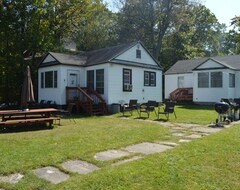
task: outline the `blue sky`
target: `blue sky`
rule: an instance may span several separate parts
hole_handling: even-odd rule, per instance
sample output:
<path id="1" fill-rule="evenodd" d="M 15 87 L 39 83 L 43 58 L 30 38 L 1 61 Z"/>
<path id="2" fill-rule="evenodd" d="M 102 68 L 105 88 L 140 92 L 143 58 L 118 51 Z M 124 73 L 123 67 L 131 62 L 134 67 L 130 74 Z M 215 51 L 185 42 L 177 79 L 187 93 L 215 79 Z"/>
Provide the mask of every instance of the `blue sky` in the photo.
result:
<path id="1" fill-rule="evenodd" d="M 240 0 L 203 0 L 203 4 L 213 12 L 219 21 L 221 23 L 225 23 L 229 28 L 231 20 L 231 19 L 236 16 L 240 16 Z"/>

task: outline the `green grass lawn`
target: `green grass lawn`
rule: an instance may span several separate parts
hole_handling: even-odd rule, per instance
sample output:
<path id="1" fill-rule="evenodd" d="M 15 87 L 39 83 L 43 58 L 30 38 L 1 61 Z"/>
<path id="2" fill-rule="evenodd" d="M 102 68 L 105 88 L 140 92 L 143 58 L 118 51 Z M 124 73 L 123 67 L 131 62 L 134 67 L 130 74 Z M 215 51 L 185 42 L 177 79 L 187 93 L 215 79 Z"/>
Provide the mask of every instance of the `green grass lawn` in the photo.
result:
<path id="1" fill-rule="evenodd" d="M 159 154 L 149 155 L 140 160 L 113 167 L 110 164 L 116 161 L 105 161 L 103 162 L 94 160 L 93 156 L 98 152 L 110 149 L 118 149 L 132 144 L 141 142 L 174 141 L 174 137 L 169 137 L 169 129 L 161 126 L 159 123 L 146 122 L 141 119 L 122 119 L 118 114 L 111 117 L 95 117 L 75 118 L 76 123 L 68 119 L 61 120 L 62 126 L 57 126 L 51 130 L 41 130 L 10 133 L 4 133 L 0 134 L 0 175 L 5 175 L 18 172 L 25 175 L 22 181 L 16 184 L 0 183 L 0 188 L 21 190 L 44 189 L 52 189 L 56 190 L 61 189 L 134 189 L 185 189 L 239 189 L 240 185 L 240 143 L 239 139 L 240 135 L 240 126 L 238 125 L 215 134 L 179 146 L 175 148 Z M 54 166 L 59 168 L 61 163 L 71 159 L 80 159 L 97 165 L 101 169 L 92 173 L 85 175 L 70 173 L 71 177 L 65 182 L 55 185 L 50 183 L 35 176 L 33 170 L 39 167 L 50 166 Z M 182 106 L 178 106 L 176 110 L 178 118 L 176 122 L 185 122 L 183 112 L 188 112 L 190 115 L 185 119 L 189 122 L 193 121 L 193 110 L 203 118 L 191 123 L 205 124 L 212 121 L 216 117 L 213 110 L 209 110 L 205 107 L 198 109 L 193 106 L 190 110 Z M 205 112 L 212 113 L 214 116 L 205 115 L 200 112 Z M 174 116 L 171 116 L 170 122 L 175 122 Z"/>
<path id="2" fill-rule="evenodd" d="M 216 120 L 218 115 L 216 111 L 214 110 L 214 106 L 191 105 L 190 105 L 177 105 L 175 108 L 175 112 L 177 116 L 176 120 L 173 114 L 170 114 L 169 122 L 187 123 L 198 124 L 207 124 L 214 123 Z M 147 114 L 146 113 L 142 113 L 142 117 L 144 117 L 144 119 L 155 120 L 157 120 L 157 117 L 154 112 L 151 112 L 149 118 L 147 118 Z M 133 115 L 131 116 L 128 111 L 125 115 L 126 117 L 135 118 L 139 118 L 137 111 L 133 111 Z M 160 121 L 163 120 L 163 121 L 167 119 L 166 118 L 165 115 L 161 114 L 160 117 Z M 116 113 L 116 117 L 122 117 L 123 115 L 122 113 L 118 113 L 117 115 Z"/>

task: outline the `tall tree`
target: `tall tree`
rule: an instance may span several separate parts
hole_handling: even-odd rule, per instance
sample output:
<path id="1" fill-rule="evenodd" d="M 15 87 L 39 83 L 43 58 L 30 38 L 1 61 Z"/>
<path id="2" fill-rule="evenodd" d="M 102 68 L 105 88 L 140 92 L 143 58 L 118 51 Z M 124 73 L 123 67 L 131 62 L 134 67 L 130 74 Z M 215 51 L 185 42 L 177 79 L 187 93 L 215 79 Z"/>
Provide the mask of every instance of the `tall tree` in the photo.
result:
<path id="1" fill-rule="evenodd" d="M 143 41 L 151 50 L 155 58 L 159 59 L 159 55 L 161 51 L 163 39 L 166 34 L 168 30 L 171 30 L 173 24 L 176 20 L 176 17 L 181 17 L 181 14 L 184 12 L 185 8 L 188 4 L 188 0 L 129 0 L 125 0 L 122 7 L 120 11 L 120 23 L 121 29 L 119 32 L 121 42 L 123 40 L 129 41 L 134 39 Z"/>

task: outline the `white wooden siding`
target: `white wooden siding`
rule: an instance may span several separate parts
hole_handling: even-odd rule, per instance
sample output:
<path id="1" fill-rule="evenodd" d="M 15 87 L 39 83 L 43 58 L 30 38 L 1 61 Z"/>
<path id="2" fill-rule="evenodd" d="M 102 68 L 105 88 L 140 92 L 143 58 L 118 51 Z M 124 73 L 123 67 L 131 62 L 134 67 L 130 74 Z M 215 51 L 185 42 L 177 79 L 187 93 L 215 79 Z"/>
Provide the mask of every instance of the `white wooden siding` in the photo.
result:
<path id="1" fill-rule="evenodd" d="M 224 66 L 212 60 L 209 60 L 207 61 L 203 64 L 196 68 L 198 69 L 202 69 L 215 68 L 224 68 Z"/>
<path id="2" fill-rule="evenodd" d="M 56 59 L 49 54 L 44 60 L 43 63 L 46 63 L 56 61 Z"/>
<path id="3" fill-rule="evenodd" d="M 128 103 L 130 99 L 137 99 L 139 103 L 146 102 L 149 100 L 155 100 L 159 102 L 162 101 L 162 71 L 160 70 L 146 69 L 137 67 L 125 66 L 113 64 L 109 64 L 109 78 L 108 82 L 109 87 L 108 104 L 117 103 L 119 103 L 119 101 L 123 101 L 127 103 Z M 130 69 L 132 70 L 132 85 L 133 87 L 132 92 L 129 92 L 123 91 L 123 68 Z M 156 72 L 156 85 L 155 87 L 145 86 L 144 85 L 144 71 L 147 71 Z"/>
<path id="4" fill-rule="evenodd" d="M 185 74 L 177 74 L 165 75 L 165 97 L 166 99 L 170 98 L 170 93 L 177 89 L 178 87 L 178 77 L 184 77 L 183 87 L 186 88 L 193 88 L 193 75 L 192 73 L 189 73 Z"/>
<path id="5" fill-rule="evenodd" d="M 143 63 L 151 65 L 157 65 L 153 58 L 149 55 L 149 53 L 140 45 L 142 44 L 137 44 L 131 48 L 127 51 L 120 55 L 115 58 L 115 59 L 128 61 L 129 62 L 136 62 Z M 140 58 L 136 58 L 136 51 L 137 49 L 141 50 L 141 60 Z"/>
<path id="6" fill-rule="evenodd" d="M 217 102 L 221 100 L 223 98 L 236 98 L 237 92 L 236 94 L 237 90 L 235 89 L 239 89 L 239 84 L 235 84 L 235 88 L 229 88 L 229 73 L 235 73 L 231 70 L 227 69 L 222 69 L 224 70 L 206 70 L 203 72 L 209 72 L 209 84 L 209 88 L 198 88 L 198 73 L 201 71 L 195 71 L 193 72 L 194 80 L 193 99 L 194 102 Z M 210 79 L 211 74 L 210 73 L 213 72 L 218 72 L 221 71 L 222 73 L 223 80 L 223 84 L 222 88 L 211 88 L 210 82 L 211 78 Z M 239 79 L 239 77 L 240 76 L 236 77 L 236 82 L 238 77 Z"/>
<path id="7" fill-rule="evenodd" d="M 69 66 L 61 65 L 57 65 L 55 66 L 51 66 L 47 67 L 39 68 L 38 73 L 39 82 L 38 87 L 38 99 L 39 101 L 44 100 L 51 100 L 56 101 L 57 104 L 61 105 L 65 105 L 66 103 L 66 87 L 68 84 L 68 73 L 71 72 L 75 73 L 79 73 L 78 80 L 80 86 L 82 85 L 84 81 L 82 81 L 82 76 L 84 76 L 84 68 L 80 68 L 76 66 Z M 56 70 L 58 71 L 58 75 L 57 88 L 41 88 L 41 72 L 51 71 L 55 71 Z"/>

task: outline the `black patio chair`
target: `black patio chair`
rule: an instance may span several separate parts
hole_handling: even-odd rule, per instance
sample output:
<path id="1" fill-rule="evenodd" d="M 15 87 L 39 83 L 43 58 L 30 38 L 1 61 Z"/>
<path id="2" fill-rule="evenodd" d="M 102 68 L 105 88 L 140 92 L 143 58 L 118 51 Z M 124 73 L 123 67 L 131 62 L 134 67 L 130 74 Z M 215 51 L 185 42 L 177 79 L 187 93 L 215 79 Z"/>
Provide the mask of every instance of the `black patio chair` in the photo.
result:
<path id="1" fill-rule="evenodd" d="M 174 110 L 175 104 L 175 102 L 168 101 L 170 102 L 165 102 L 165 106 L 163 111 L 159 110 L 162 108 L 160 106 L 158 109 L 158 118 L 159 120 L 159 115 L 162 114 L 164 114 L 166 117 L 168 121 L 169 117 L 169 114 L 174 114 L 175 118 L 177 118 L 176 114 Z"/>
<path id="2" fill-rule="evenodd" d="M 138 104 L 136 99 L 131 99 L 128 104 L 124 104 L 122 108 L 123 116 L 125 112 L 130 112 L 130 113 L 132 117 L 132 113 L 134 110 L 138 110 Z"/>
<path id="3" fill-rule="evenodd" d="M 149 119 L 149 116 L 151 112 L 155 112 L 155 113 L 157 117 L 157 111 L 156 113 L 155 107 L 157 106 L 157 102 L 155 101 L 150 100 L 146 103 L 144 103 L 140 105 L 139 110 L 139 114 L 141 118 L 141 113 L 147 113 Z"/>

